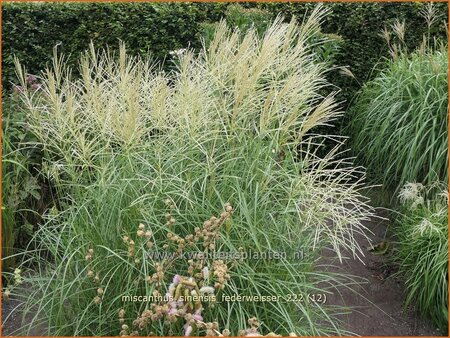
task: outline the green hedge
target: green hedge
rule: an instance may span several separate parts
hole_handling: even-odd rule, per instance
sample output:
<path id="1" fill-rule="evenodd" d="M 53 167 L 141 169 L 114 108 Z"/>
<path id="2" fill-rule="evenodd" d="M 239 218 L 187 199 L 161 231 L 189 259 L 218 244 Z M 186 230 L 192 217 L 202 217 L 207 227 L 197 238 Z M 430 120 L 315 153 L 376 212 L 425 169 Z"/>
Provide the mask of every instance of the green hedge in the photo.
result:
<path id="1" fill-rule="evenodd" d="M 84 50 L 92 39 L 98 48 L 107 45 L 116 46 L 118 39 L 126 41 L 130 53 L 151 54 L 158 59 L 167 58 L 170 51 L 189 46 L 198 47 L 202 29 L 200 23 L 217 21 L 224 16 L 230 3 L 54 3 L 3 3 L 3 64 L 2 83 L 8 87 L 10 82 L 15 80 L 13 61 L 14 54 L 19 57 L 30 73 L 38 73 L 51 58 L 53 45 L 61 43 L 60 49 L 66 54 L 70 54 L 69 62 L 74 62 L 80 52 Z M 419 44 L 426 27 L 420 12 L 425 3 L 393 3 L 326 3 L 334 11 L 326 19 L 323 25 L 323 31 L 340 35 L 343 39 L 340 53 L 336 59 L 336 65 L 349 66 L 357 80 L 341 75 L 337 72 L 332 73 L 332 82 L 343 89 L 340 98 L 344 100 L 351 99 L 362 83 L 368 79 L 374 67 L 388 52 L 385 42 L 379 35 L 384 26 L 405 19 L 407 26 L 407 44 L 413 48 Z M 273 17 L 281 12 L 288 20 L 293 15 L 301 18 L 314 7 L 315 3 L 241 3 L 246 8 L 257 8 L 267 10 Z M 436 7 L 441 15 L 441 20 L 447 20 L 447 3 L 437 3 Z M 444 25 L 436 25 L 434 35 L 446 37 Z"/>
<path id="2" fill-rule="evenodd" d="M 340 35 L 343 40 L 340 46 L 340 52 L 335 61 L 336 66 L 349 66 L 351 71 L 355 75 L 356 81 L 350 77 L 340 75 L 337 71 L 332 73 L 330 81 L 342 89 L 340 98 L 348 101 L 353 98 L 356 91 L 360 88 L 362 83 L 375 76 L 372 71 L 375 66 L 386 57 L 390 57 L 385 40 L 380 35 L 382 29 L 391 25 L 397 20 L 405 20 L 406 26 L 406 44 L 413 49 L 419 45 L 423 35 L 427 30 L 425 21 L 420 12 L 426 4 L 415 2 L 406 3 L 386 2 L 360 3 L 340 3 L 326 3 L 325 6 L 331 6 L 332 13 L 326 17 L 322 27 L 324 33 L 331 33 Z M 275 14 L 282 13 L 288 20 L 294 15 L 301 18 L 314 7 L 314 3 L 268 3 L 259 5 Z M 440 20 L 448 22 L 447 3 L 435 3 L 435 7 L 440 16 Z M 446 29 L 443 23 L 436 23 L 431 34 L 446 39 Z"/>
<path id="3" fill-rule="evenodd" d="M 59 50 L 69 57 L 68 62 L 74 66 L 80 52 L 86 49 L 91 39 L 96 47 L 117 46 L 119 40 L 125 41 L 131 54 L 152 55 L 158 59 L 166 58 L 169 52 L 190 45 L 197 48 L 199 44 L 198 33 L 200 23 L 208 18 L 219 20 L 222 7 L 211 4 L 181 3 L 164 4 L 138 3 L 9 3 L 2 5 L 3 13 L 3 61 L 2 84 L 9 88 L 11 82 L 16 82 L 13 58 L 15 54 L 26 67 L 29 73 L 38 74 L 51 59 L 53 46 L 60 44 Z"/>

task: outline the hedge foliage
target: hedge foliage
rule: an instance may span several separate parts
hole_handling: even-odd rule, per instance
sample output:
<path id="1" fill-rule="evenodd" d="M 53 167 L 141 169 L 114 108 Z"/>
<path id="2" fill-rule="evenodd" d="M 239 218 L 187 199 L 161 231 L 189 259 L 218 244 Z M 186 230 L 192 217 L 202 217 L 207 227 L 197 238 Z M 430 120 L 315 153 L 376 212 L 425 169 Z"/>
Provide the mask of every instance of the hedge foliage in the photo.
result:
<path id="1" fill-rule="evenodd" d="M 230 3 L 40 3 L 8 3 L 2 5 L 3 13 L 3 64 L 2 83 L 8 87 L 11 81 L 15 82 L 15 74 L 13 64 L 13 55 L 18 56 L 30 73 L 39 73 L 51 59 L 53 46 L 59 43 L 61 51 L 66 55 L 70 54 L 69 63 L 73 63 L 92 39 L 97 47 L 117 46 L 119 39 L 125 41 L 130 53 L 152 54 L 157 59 L 170 58 L 169 52 L 186 46 L 198 47 L 202 33 L 202 22 L 215 22 L 226 16 Z M 343 39 L 340 53 L 336 59 L 336 66 L 349 66 L 357 80 L 341 75 L 337 72 L 332 73 L 332 82 L 342 89 L 341 98 L 347 100 L 351 99 L 362 83 L 367 80 L 375 64 L 388 54 L 388 49 L 380 34 L 383 27 L 391 25 L 397 20 L 405 20 L 407 29 L 406 43 L 413 48 L 419 44 L 426 27 L 420 12 L 425 3 L 376 3 L 326 3 L 333 11 L 325 20 L 323 27 L 324 33 L 339 34 Z M 243 7 L 248 8 L 250 17 L 266 19 L 264 14 L 254 9 L 265 10 L 272 18 L 281 13 L 288 20 L 294 15 L 301 18 L 314 7 L 315 3 L 240 3 Z M 436 3 L 442 20 L 447 20 L 447 3 Z M 434 35 L 445 37 L 445 26 L 436 24 Z M 236 13 L 228 10 L 235 18 Z"/>
<path id="2" fill-rule="evenodd" d="M 397 20 L 406 22 L 406 43 L 409 48 L 414 49 L 421 44 L 423 34 L 427 32 L 425 21 L 421 13 L 427 3 L 411 2 L 406 3 L 386 2 L 360 3 L 346 3 L 338 2 L 325 4 L 331 7 L 332 13 L 326 17 L 322 25 L 323 32 L 341 35 L 343 40 L 340 46 L 340 53 L 336 56 L 335 66 L 348 66 L 356 79 L 347 76 L 343 76 L 337 71 L 331 73 L 330 78 L 331 82 L 343 90 L 338 97 L 349 102 L 364 82 L 377 75 L 373 71 L 375 66 L 390 55 L 385 40 L 381 37 L 381 32 L 384 27 L 391 27 Z M 288 19 L 293 16 L 302 17 L 316 5 L 312 3 L 300 4 L 296 3 L 268 3 L 261 6 L 273 13 L 281 13 Z M 448 20 L 447 3 L 435 3 L 434 5 L 439 15 L 439 20 L 443 24 L 437 22 L 431 31 L 431 35 L 446 39 L 446 24 Z"/>
<path id="3" fill-rule="evenodd" d="M 214 11 L 220 11 L 221 6 L 212 6 L 208 4 L 182 3 L 79 3 L 10 3 L 2 5 L 3 13 L 3 63 L 2 82 L 9 87 L 11 82 L 16 82 L 13 58 L 15 54 L 26 67 L 29 73 L 37 74 L 47 66 L 53 55 L 53 47 L 59 43 L 59 49 L 68 59 L 69 65 L 75 66 L 80 53 L 87 49 L 89 42 L 93 41 L 96 47 L 102 48 L 108 45 L 115 48 L 121 40 L 126 42 L 128 50 L 131 54 L 151 55 L 157 59 L 163 59 L 168 56 L 169 52 L 190 45 L 194 48 L 200 46 L 197 34 L 199 30 L 199 23 L 209 18 L 217 21 L 220 17 Z"/>

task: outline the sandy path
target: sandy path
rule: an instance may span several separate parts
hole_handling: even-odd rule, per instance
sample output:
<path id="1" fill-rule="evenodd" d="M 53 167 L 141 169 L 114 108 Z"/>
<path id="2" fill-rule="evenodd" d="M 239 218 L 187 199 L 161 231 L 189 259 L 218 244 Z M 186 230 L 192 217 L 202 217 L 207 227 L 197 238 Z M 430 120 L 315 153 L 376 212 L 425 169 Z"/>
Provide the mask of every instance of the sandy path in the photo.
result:
<path id="1" fill-rule="evenodd" d="M 403 304 L 405 299 L 404 288 L 401 281 L 392 276 L 393 268 L 386 263 L 386 257 L 367 252 L 363 260 L 364 264 L 356 259 L 347 259 L 341 264 L 330 251 L 325 251 L 319 262 L 318 269 L 322 271 L 339 272 L 356 276 L 361 283 L 354 288 L 356 293 L 344 287 L 336 287 L 332 290 L 333 294 L 327 297 L 327 304 L 345 306 L 351 308 L 348 314 L 341 314 L 337 316 L 342 322 L 340 327 L 357 335 L 366 336 L 376 335 L 381 336 L 442 336 L 443 334 L 419 317 L 417 313 L 412 310 L 405 311 Z M 374 234 L 370 236 L 374 244 L 384 241 L 388 220 L 374 219 L 366 225 Z M 357 240 L 363 249 L 369 247 L 369 242 L 361 235 Z M 387 217 L 387 213 L 382 210 L 378 212 L 380 217 Z"/>

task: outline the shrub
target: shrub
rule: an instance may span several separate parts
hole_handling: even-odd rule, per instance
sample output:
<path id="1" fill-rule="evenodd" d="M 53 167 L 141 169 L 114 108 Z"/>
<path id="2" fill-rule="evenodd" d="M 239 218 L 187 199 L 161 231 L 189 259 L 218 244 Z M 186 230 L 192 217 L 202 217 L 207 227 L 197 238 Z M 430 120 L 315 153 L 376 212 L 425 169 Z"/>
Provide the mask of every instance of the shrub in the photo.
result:
<path id="1" fill-rule="evenodd" d="M 325 13 L 318 8 L 304 24 L 274 22 L 261 39 L 253 28 L 242 38 L 223 23 L 218 26 L 212 43 L 198 55 L 189 50 L 180 53 L 176 72 L 166 73 L 146 59 L 127 56 L 123 44 L 117 56 L 109 52 L 96 52 L 93 47 L 80 60 L 81 79 L 72 79 L 62 57 L 55 56 L 53 69 L 42 74 L 42 86 L 35 91 L 26 84 L 26 71 L 17 66 L 29 125 L 43 150 L 43 174 L 55 185 L 58 199 L 34 238 L 38 249 L 24 253 L 24 262 L 37 267 L 37 273 L 30 273 L 23 264 L 25 285 L 31 285 L 32 293 L 25 297 L 20 288 L 11 291 L 15 297 L 22 297 L 27 310 L 36 314 L 24 328 L 25 332 L 41 321 L 46 321 L 51 335 L 145 335 L 216 334 L 249 335 L 270 333 L 310 335 L 329 334 L 336 330 L 322 304 L 305 301 L 289 301 L 289 295 L 303 296 L 326 291 L 318 287 L 322 275 L 313 272 L 313 264 L 323 246 L 330 245 L 341 259 L 347 249 L 355 258 L 363 253 L 353 236 L 365 232 L 364 221 L 373 214 L 359 193 L 363 176 L 357 169 L 334 157 L 339 145 L 323 160 L 315 154 L 323 136 L 308 133 L 312 128 L 329 122 L 339 116 L 332 94 L 324 98 L 321 93 L 328 84 L 324 78 L 325 65 L 316 61 L 306 41 L 316 32 Z M 278 302 L 180 301 L 179 295 L 197 295 L 201 293 L 214 294 L 221 299 L 222 295 L 281 296 Z M 288 254 L 278 260 L 229 258 L 219 259 L 216 254 L 277 252 Z M 122 295 L 157 296 L 167 293 L 178 301 L 123 302 Z M 197 252 L 207 256 L 188 259 L 182 255 Z M 302 258 L 291 255 L 301 250 Z"/>
<path id="2" fill-rule="evenodd" d="M 411 2 L 400 3 L 396 2 L 373 2 L 369 3 L 341 2 L 333 2 L 326 5 L 332 11 L 322 24 L 322 31 L 327 34 L 338 34 L 342 39 L 339 52 L 336 56 L 335 65 L 341 67 L 348 67 L 354 77 L 345 76 L 337 69 L 329 74 L 328 78 L 331 83 L 342 89 L 337 97 L 339 101 L 347 101 L 343 104 L 347 107 L 358 91 L 365 82 L 376 77 L 381 68 L 374 67 L 389 56 L 389 51 L 383 38 L 379 33 L 383 26 L 388 27 L 399 21 L 405 20 L 408 33 L 405 38 L 405 43 L 409 49 L 414 49 L 420 46 L 423 35 L 429 33 L 433 36 L 447 42 L 448 7 L 446 3 L 432 3 L 435 19 L 429 28 L 423 12 L 428 9 L 429 3 Z M 313 3 L 300 4 L 295 2 L 287 3 L 261 3 L 257 6 L 275 14 L 281 13 L 288 20 L 293 16 L 300 18 L 304 17 L 314 7 Z M 343 118 L 340 122 L 347 122 Z"/>
<path id="3" fill-rule="evenodd" d="M 400 192 L 400 199 L 404 206 L 401 214 L 396 221 L 395 233 L 398 239 L 398 250 L 395 255 L 395 261 L 399 263 L 399 274 L 406 279 L 407 296 L 406 305 L 417 305 L 418 310 L 426 317 L 430 319 L 444 334 L 448 329 L 448 194 L 446 189 L 440 194 L 432 193 L 437 189 L 436 185 L 424 187 L 420 184 L 408 183 Z"/>
<path id="4" fill-rule="evenodd" d="M 33 225 L 37 223 L 40 217 L 38 213 L 42 210 L 41 182 L 38 181 L 35 168 L 39 163 L 38 152 L 34 145 L 29 142 L 36 141 L 24 122 L 25 115 L 16 94 L 4 100 L 2 106 L 3 112 L 2 135 L 2 176 L 3 180 L 2 201 L 2 257 L 10 257 L 2 262 L 2 270 L 10 272 L 15 266 L 15 249 L 27 245 L 33 233 Z"/>
<path id="5" fill-rule="evenodd" d="M 386 188 L 395 190 L 407 182 L 420 182 L 424 184 L 432 184 L 436 181 L 443 181 L 448 174 L 447 136 L 448 114 L 448 80 L 447 76 L 448 54 L 446 47 L 433 51 L 419 51 L 409 55 L 403 53 L 388 63 L 388 67 L 375 79 L 365 84 L 351 110 L 352 121 L 349 130 L 353 137 L 352 147 L 361 163 L 367 167 L 368 171 L 377 182 L 383 183 Z"/>
<path id="6" fill-rule="evenodd" d="M 169 52 L 181 48 L 201 46 L 196 38 L 199 23 L 209 18 L 220 18 L 223 6 L 219 4 L 199 4 L 187 3 L 24 3 L 14 3 L 2 4 L 2 26 L 3 30 L 2 61 L 2 81 L 4 88 L 10 88 L 16 79 L 14 67 L 14 55 L 26 63 L 29 73 L 36 74 L 51 64 L 53 47 L 57 44 L 67 57 L 66 62 L 77 72 L 77 59 L 91 41 L 99 48 L 104 48 L 108 45 L 116 45 L 120 41 L 126 41 L 130 54 L 150 55 L 160 61 L 170 57 Z"/>

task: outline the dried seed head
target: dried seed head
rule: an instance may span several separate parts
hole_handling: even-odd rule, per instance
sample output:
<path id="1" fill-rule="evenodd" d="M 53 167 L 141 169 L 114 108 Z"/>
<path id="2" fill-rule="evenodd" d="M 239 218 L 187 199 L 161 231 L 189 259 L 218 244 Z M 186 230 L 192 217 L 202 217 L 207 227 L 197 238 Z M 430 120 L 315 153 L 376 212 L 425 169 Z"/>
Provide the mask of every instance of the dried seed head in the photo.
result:
<path id="1" fill-rule="evenodd" d="M 140 230 L 144 230 L 145 229 L 145 225 L 141 223 L 140 223 L 138 227 Z"/>
<path id="2" fill-rule="evenodd" d="M 260 326 L 259 322 L 256 317 L 253 317 L 248 320 L 248 324 L 253 328 L 258 328 Z"/>
<path id="3" fill-rule="evenodd" d="M 94 303 L 98 305 L 99 304 L 101 303 L 101 298 L 98 296 L 97 295 L 94 299 Z"/>
<path id="4" fill-rule="evenodd" d="M 205 266 L 202 270 L 203 277 L 205 280 L 209 279 L 209 275 L 210 275 L 208 266 Z"/>
<path id="5" fill-rule="evenodd" d="M 99 288 L 98 287 L 97 292 L 99 296 L 103 295 L 104 291 L 103 288 Z"/>
<path id="6" fill-rule="evenodd" d="M 11 291 L 8 289 L 6 289 L 3 293 L 3 298 L 4 300 L 8 300 L 11 294 Z"/>

